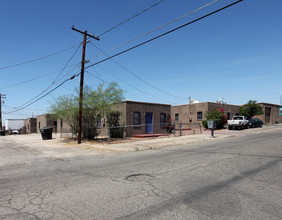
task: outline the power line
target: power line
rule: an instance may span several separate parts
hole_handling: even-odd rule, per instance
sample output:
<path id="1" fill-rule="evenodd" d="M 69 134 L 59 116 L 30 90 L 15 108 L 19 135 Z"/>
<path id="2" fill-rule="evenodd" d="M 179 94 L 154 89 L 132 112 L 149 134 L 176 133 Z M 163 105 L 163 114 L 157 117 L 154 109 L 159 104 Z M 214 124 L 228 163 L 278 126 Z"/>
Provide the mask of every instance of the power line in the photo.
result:
<path id="1" fill-rule="evenodd" d="M 202 9 L 210 5 L 215 3 L 220 0 L 216 0 L 214 1 L 209 3 L 201 7 L 189 12 L 184 15 L 173 20 L 165 24 L 158 27 L 143 34 L 126 42 L 112 48 L 102 53 L 95 56 L 95 58 L 99 58 L 98 57 L 116 49 L 132 42 L 153 32 L 160 29 L 177 21 L 185 17 Z M 93 58 L 88 59 L 90 60 Z"/>
<path id="2" fill-rule="evenodd" d="M 78 45 L 75 45 L 71 47 L 57 52 L 51 54 L 38 58 L 31 60 L 16 64 L 8 66 L 0 67 L 0 70 L 5 69 L 6 69 L 18 66 L 23 65 L 37 61 L 53 56 L 64 52 L 76 47 Z"/>
<path id="3" fill-rule="evenodd" d="M 80 48 L 81 44 L 79 44 L 78 48 L 76 50 L 67 62 L 61 71 L 52 83 L 44 90 L 39 94 L 24 104 L 23 103 L 20 107 L 19 105 L 19 109 L 21 106 L 24 106 L 30 102 L 31 102 L 47 91 L 48 89 L 56 83 L 56 81 L 61 74 L 65 69 L 78 50 Z M 73 71 L 76 67 L 72 68 L 67 74 L 64 75 L 66 75 Z M 62 79 L 61 77 L 60 81 Z"/>
<path id="4" fill-rule="evenodd" d="M 23 104 L 17 107 L 20 108 L 21 108 L 21 107 L 26 105 L 36 99 L 47 91 L 52 85 L 57 84 L 57 82 L 52 82 L 52 84 L 51 84 L 44 90 L 39 94 L 30 100 Z M 67 74 L 71 73 L 75 68 L 74 68 L 67 73 Z"/>
<path id="5" fill-rule="evenodd" d="M 61 71 L 58 75 L 53 82 L 54 84 L 55 82 L 62 73 L 66 68 L 67 66 L 75 55 L 79 49 L 82 44 L 80 43 L 79 45 L 73 54 L 67 62 Z"/>
<path id="6" fill-rule="evenodd" d="M 135 74 L 124 66 L 122 65 L 118 62 L 113 59 L 111 59 L 112 61 L 125 70 L 130 74 L 139 80 L 151 87 L 159 91 L 175 98 L 187 100 L 187 98 L 183 98 L 183 97 L 176 96 L 161 89 L 149 83 Z M 94 44 L 93 43 L 89 43 L 92 45 L 100 51 L 103 52 L 101 49 Z M 106 53 L 105 56 L 109 57 Z"/>
<path id="7" fill-rule="evenodd" d="M 13 106 L 9 106 L 6 105 L 2 107 L 13 109 L 17 109 L 17 107 Z M 44 111 L 46 110 L 40 109 L 27 109 L 25 110 L 34 111 Z"/>
<path id="8" fill-rule="evenodd" d="M 124 24 L 140 15 L 156 6 L 163 2 L 165 0 L 160 0 L 160 1 L 152 5 L 147 8 L 146 8 L 138 13 L 127 19 L 120 23 L 105 31 L 99 35 L 97 36 L 99 37 L 111 31 Z"/>
<path id="9" fill-rule="evenodd" d="M 167 101 L 163 99 L 155 96 L 145 91 L 141 90 L 130 84 L 124 80 L 109 72 L 109 71 L 105 71 L 116 78 L 120 80 L 129 86 L 143 94 L 145 94 L 158 100 L 162 100 L 166 102 Z M 87 71 L 88 73 L 96 78 L 101 80 L 104 81 L 109 84 L 110 83 L 106 81 L 102 79 L 102 78 L 95 75 L 88 71 Z"/>
<path id="10" fill-rule="evenodd" d="M 239 0 L 235 2 L 221 8 L 217 10 L 203 16 L 199 18 L 185 24 L 171 30 L 155 37 L 141 43 L 123 51 L 109 57 L 97 62 L 86 67 L 84 68 L 86 69 L 101 63 L 113 58 L 127 52 L 150 42 L 164 36 L 189 25 L 205 18 L 219 12 L 236 4 L 243 1 L 244 0 Z"/>
<path id="11" fill-rule="evenodd" d="M 71 78 L 67 79 L 61 83 L 53 89 L 51 90 L 47 93 L 40 97 L 34 101 L 22 107 L 10 112 L 5 112 L 2 114 L 10 114 L 21 110 L 37 102 L 43 98 L 48 95 L 55 90 L 61 86 L 68 81 L 73 79 L 81 73 L 79 73 L 77 74 L 72 76 Z"/>
<path id="12" fill-rule="evenodd" d="M 43 78 L 47 76 L 50 76 L 50 74 L 53 74 L 59 71 L 57 70 L 52 72 L 36 77 L 28 80 L 27 80 L 13 84 L 3 87 L 0 88 L 1 89 L 5 89 L 19 85 L 33 81 L 38 79 Z M 71 65 L 65 68 L 65 69 L 73 67 L 75 68 L 79 67 L 77 65 L 79 64 L 75 64 Z"/>
<path id="13" fill-rule="evenodd" d="M 103 79 L 99 76 L 97 76 L 92 73 L 88 71 L 85 71 L 97 79 L 103 82 L 104 84 L 104 82 L 108 84 L 110 84 L 110 82 L 108 82 Z M 136 95 L 127 90 L 126 90 L 122 88 L 122 90 L 132 94 L 132 95 L 136 96 Z M 147 100 L 150 101 L 149 99 L 145 98 Z M 100 74 L 98 72 L 95 73 Z M 109 71 L 104 70 L 107 72 Z M 144 97 L 142 97 L 143 98 L 144 100 Z M 143 95 L 143 92 L 142 93 Z"/>
<path id="14" fill-rule="evenodd" d="M 50 75 L 50 73 L 48 74 L 46 74 L 38 77 L 23 81 L 18 83 L 12 84 L 8 86 L 0 88 L 0 89 L 4 89 L 12 87 L 23 84 L 29 82 L 42 78 L 43 78 Z M 55 73 L 54 71 L 53 73 Z"/>

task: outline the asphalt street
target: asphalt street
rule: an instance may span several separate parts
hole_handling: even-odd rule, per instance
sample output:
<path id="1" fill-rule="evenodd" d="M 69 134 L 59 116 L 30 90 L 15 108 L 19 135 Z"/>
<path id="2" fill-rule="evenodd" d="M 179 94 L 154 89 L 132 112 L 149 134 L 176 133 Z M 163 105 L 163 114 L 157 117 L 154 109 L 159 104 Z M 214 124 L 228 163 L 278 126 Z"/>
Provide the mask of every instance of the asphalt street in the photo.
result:
<path id="1" fill-rule="evenodd" d="M 282 219 L 282 129 L 275 129 L 262 133 L 228 138 L 210 142 L 202 142 L 147 151 L 125 152 L 107 152 L 103 151 L 88 153 L 84 150 L 62 147 L 51 153 L 51 149 L 42 145 L 31 145 L 6 137 L 0 137 L 0 219 L 126 219 Z"/>

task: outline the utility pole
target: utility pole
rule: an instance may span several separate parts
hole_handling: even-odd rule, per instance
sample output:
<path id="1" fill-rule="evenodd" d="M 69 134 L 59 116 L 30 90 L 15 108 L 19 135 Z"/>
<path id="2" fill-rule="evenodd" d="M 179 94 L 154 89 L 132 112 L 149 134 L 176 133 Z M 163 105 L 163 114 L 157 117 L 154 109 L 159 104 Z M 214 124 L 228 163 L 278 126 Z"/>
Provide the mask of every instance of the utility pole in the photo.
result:
<path id="1" fill-rule="evenodd" d="M 80 89 L 79 104 L 79 115 L 78 132 L 78 144 L 81 144 L 82 128 L 82 110 L 83 94 L 84 76 L 85 57 L 87 38 L 87 36 L 93 38 L 97 40 L 101 40 L 99 38 L 95 37 L 92 35 L 87 34 L 87 31 L 85 31 L 83 32 L 77 29 L 73 26 L 72 29 L 73 30 L 78 32 L 84 35 L 83 42 L 82 58 L 81 65 L 80 85 Z"/>
<path id="2" fill-rule="evenodd" d="M 0 130 L 2 130 L 2 102 L 4 105 L 4 101 L 2 101 L 2 97 L 4 100 L 6 98 L 6 94 L 1 94 L 0 92 Z"/>

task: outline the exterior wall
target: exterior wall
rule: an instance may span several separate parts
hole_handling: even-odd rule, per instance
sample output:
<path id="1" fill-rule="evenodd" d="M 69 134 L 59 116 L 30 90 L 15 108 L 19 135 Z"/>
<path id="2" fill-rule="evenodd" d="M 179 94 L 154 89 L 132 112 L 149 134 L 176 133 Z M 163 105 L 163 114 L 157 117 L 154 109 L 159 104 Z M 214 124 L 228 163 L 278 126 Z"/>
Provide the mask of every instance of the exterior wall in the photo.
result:
<path id="1" fill-rule="evenodd" d="M 62 119 L 58 118 L 57 121 L 57 132 L 60 133 L 71 133 L 72 131 L 71 127 L 63 120 L 65 119 Z"/>
<path id="2" fill-rule="evenodd" d="M 40 128 L 44 127 L 49 126 L 53 128 L 53 133 L 57 133 L 57 128 L 58 122 L 55 118 L 55 121 L 52 117 L 52 115 L 48 114 L 43 114 L 45 115 L 41 115 L 37 116 L 37 133 L 40 133 Z"/>
<path id="3" fill-rule="evenodd" d="M 126 125 L 127 111 L 126 106 L 126 102 L 122 102 L 117 104 L 113 107 L 113 109 L 118 111 L 121 112 L 120 119 L 120 125 Z"/>
<path id="4" fill-rule="evenodd" d="M 35 118 L 28 118 L 24 120 L 24 129 L 26 134 L 37 133 L 37 119 Z"/>
<path id="5" fill-rule="evenodd" d="M 163 112 L 166 116 L 166 122 L 170 116 L 171 111 L 171 107 L 170 105 L 162 104 L 151 103 L 139 102 L 127 101 L 123 103 L 125 103 L 126 107 L 125 113 L 123 118 L 121 119 L 125 120 L 125 125 L 131 125 L 135 124 L 133 122 L 134 112 L 140 112 L 141 120 L 141 125 L 139 125 L 129 128 L 128 126 L 127 131 L 127 136 L 131 136 L 135 134 L 143 134 L 147 133 L 145 123 L 146 125 L 146 113 L 153 113 L 153 133 L 159 133 L 163 134 L 167 132 L 166 128 L 163 126 L 161 126 L 160 115 Z"/>
<path id="6" fill-rule="evenodd" d="M 171 117 L 175 122 L 188 123 L 201 123 L 202 120 L 198 120 L 197 116 L 197 112 L 202 112 L 203 119 L 204 119 L 204 115 L 207 110 L 208 112 L 208 103 L 206 102 L 204 103 L 198 103 L 182 105 L 174 106 L 171 107 Z M 179 120 L 176 119 L 176 114 L 180 115 L 179 116 Z"/>
<path id="7" fill-rule="evenodd" d="M 208 110 L 209 112 L 214 110 L 215 109 L 224 109 L 224 112 L 226 116 L 230 116 L 229 118 L 227 117 L 228 120 L 232 119 L 234 115 L 239 115 L 240 107 L 241 106 L 226 104 L 216 103 L 212 103 L 208 102 Z"/>
<path id="8" fill-rule="evenodd" d="M 264 123 L 265 124 L 271 124 L 282 123 L 282 116 L 279 116 L 279 105 L 272 104 L 268 103 L 257 103 L 260 104 L 262 106 L 264 114 L 260 115 L 254 116 L 254 118 L 257 118 L 261 119 Z"/>
<path id="9" fill-rule="evenodd" d="M 126 125 L 126 103 L 124 102 L 120 102 L 122 103 L 115 104 L 112 108 L 112 110 L 115 110 L 121 112 L 120 118 L 119 122 L 120 126 Z M 100 129 L 99 127 L 98 129 L 99 133 L 100 131 L 99 136 L 108 136 L 108 132 L 107 121 L 106 116 L 102 116 L 101 125 Z"/>
<path id="10" fill-rule="evenodd" d="M 182 105 L 174 106 L 171 107 L 171 116 L 173 120 L 177 122 L 176 118 L 176 114 L 178 114 L 179 118 L 178 122 L 183 123 L 201 123 L 205 118 L 205 113 L 208 111 L 212 111 L 215 109 L 224 109 L 225 114 L 230 117 L 230 120 L 234 115 L 239 114 L 239 112 L 240 106 L 225 104 L 217 103 L 206 102 L 202 103 L 198 103 Z M 202 115 L 202 117 L 199 116 Z"/>

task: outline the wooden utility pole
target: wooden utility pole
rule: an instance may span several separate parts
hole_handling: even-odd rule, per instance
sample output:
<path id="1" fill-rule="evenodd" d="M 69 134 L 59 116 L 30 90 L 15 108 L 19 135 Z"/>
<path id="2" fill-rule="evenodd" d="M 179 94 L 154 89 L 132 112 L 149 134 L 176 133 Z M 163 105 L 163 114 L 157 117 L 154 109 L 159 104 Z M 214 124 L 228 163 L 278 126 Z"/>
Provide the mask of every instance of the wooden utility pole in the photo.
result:
<path id="1" fill-rule="evenodd" d="M 2 97 L 4 100 L 6 98 L 6 94 L 1 94 L 0 92 L 0 130 L 2 130 L 2 103 L 4 103 L 4 101 L 2 101 Z"/>
<path id="2" fill-rule="evenodd" d="M 101 40 L 100 39 L 91 35 L 87 34 L 87 31 L 85 31 L 83 32 L 73 27 L 72 26 L 72 30 L 76 31 L 84 35 L 83 42 L 82 58 L 81 65 L 80 83 L 80 88 L 79 105 L 79 114 L 78 131 L 78 144 L 81 144 L 82 134 L 82 113 L 83 95 L 84 77 L 85 56 L 87 39 L 87 36 L 93 38 L 97 40 Z"/>

